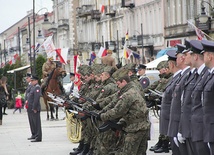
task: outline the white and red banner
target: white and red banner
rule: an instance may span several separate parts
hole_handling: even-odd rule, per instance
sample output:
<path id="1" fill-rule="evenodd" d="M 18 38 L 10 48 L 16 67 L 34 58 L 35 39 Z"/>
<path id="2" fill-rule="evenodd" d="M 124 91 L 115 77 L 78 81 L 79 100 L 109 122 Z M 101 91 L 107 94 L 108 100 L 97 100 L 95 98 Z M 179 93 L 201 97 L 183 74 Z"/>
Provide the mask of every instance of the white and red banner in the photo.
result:
<path id="1" fill-rule="evenodd" d="M 61 49 L 56 49 L 56 52 L 59 57 L 60 62 L 63 64 L 67 64 L 68 50 L 68 48 L 63 48 Z"/>
<path id="2" fill-rule="evenodd" d="M 102 57 L 107 55 L 107 50 L 103 47 L 101 46 L 99 51 L 97 55 L 97 57 L 101 58 Z"/>
<path id="3" fill-rule="evenodd" d="M 47 54 L 47 58 L 49 58 L 53 57 L 54 60 L 56 60 L 56 50 L 55 52 L 56 49 L 54 45 L 52 40 L 52 36 L 50 36 L 44 41 L 43 45 L 45 50 Z"/>

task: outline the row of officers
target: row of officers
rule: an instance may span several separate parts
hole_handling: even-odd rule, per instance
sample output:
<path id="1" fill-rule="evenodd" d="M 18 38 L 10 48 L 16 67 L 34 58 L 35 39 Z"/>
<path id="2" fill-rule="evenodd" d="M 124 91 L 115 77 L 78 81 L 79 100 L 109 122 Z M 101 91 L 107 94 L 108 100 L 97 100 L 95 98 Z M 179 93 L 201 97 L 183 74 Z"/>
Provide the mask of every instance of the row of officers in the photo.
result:
<path id="1" fill-rule="evenodd" d="M 154 84 L 149 87 L 152 89 L 158 89 L 158 92 L 164 92 L 159 102 L 161 102 L 160 123 L 160 139 L 164 140 L 169 139 L 173 155 L 214 155 L 214 106 L 212 101 L 214 93 L 214 42 L 206 40 L 199 41 L 197 40 L 185 40 L 185 45 L 177 44 L 177 50 L 171 50 L 167 52 L 168 60 L 164 67 L 159 68 L 160 74 L 163 72 L 164 77 Z M 97 120 L 102 121 L 115 120 L 121 127 L 123 131 L 111 130 L 107 132 L 97 133 L 94 127 L 94 123 L 89 119 L 80 119 L 82 124 L 80 145 L 69 155 L 82 154 L 122 154 L 145 155 L 147 148 L 147 141 L 149 138 L 149 131 L 148 110 L 146 107 L 145 97 L 144 93 L 149 90 L 142 87 L 136 74 L 136 66 L 129 64 L 113 72 L 111 67 L 104 67 L 94 66 L 94 67 L 82 66 L 79 69 L 83 83 L 80 89 L 80 94 L 91 98 L 96 101 L 93 105 L 89 104 L 86 100 L 72 99 L 91 111 L 95 111 L 100 115 L 97 115 Z M 162 142 L 158 149 L 154 146 L 153 151 L 161 148 L 161 152 L 169 152 L 163 149 L 169 146 Z M 165 68 L 165 72 L 161 69 Z M 152 88 L 155 84 L 156 86 Z"/>
<path id="2" fill-rule="evenodd" d="M 169 138 L 173 155 L 214 155 L 214 106 L 213 102 L 214 88 L 214 41 L 202 40 L 203 41 L 193 40 L 189 41 L 185 39 L 185 45 L 177 44 L 177 50 L 173 51 L 173 50 L 167 52 L 169 70 L 173 75 L 166 86 L 162 97 L 160 117 L 160 122 L 159 131 L 161 135 L 160 137 Z M 162 150 L 165 144 L 162 143 Z"/>

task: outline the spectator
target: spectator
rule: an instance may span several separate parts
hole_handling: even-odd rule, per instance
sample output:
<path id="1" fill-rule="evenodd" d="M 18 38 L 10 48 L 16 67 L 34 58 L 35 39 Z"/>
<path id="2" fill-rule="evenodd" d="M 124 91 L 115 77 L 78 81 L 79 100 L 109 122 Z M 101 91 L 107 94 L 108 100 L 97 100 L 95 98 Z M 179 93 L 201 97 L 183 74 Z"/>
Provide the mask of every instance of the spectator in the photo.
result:
<path id="1" fill-rule="evenodd" d="M 22 103 L 21 96 L 19 93 L 15 100 L 15 111 L 14 109 L 13 114 L 18 110 L 19 110 L 20 115 L 21 113 Z"/>

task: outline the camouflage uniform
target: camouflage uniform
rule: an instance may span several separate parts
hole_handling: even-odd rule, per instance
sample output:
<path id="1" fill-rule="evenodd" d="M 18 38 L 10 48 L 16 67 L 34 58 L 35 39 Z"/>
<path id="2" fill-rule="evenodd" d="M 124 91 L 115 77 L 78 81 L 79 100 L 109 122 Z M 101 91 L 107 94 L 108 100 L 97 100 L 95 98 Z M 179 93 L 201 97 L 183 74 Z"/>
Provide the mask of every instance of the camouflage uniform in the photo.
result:
<path id="1" fill-rule="evenodd" d="M 114 144 L 111 146 L 114 146 L 116 141 L 115 137 L 115 133 L 114 132 L 109 130 L 110 131 L 108 131 L 104 133 L 96 133 L 95 140 L 95 148 L 94 153 L 97 154 L 105 154 L 109 152 L 107 151 L 111 148 L 110 144 Z M 117 88 L 115 81 L 111 76 L 110 78 L 109 78 L 102 82 L 102 86 L 100 90 L 99 94 L 96 100 L 96 103 L 100 106 L 98 107 L 102 108 L 106 106 L 105 104 L 107 104 L 111 103 L 110 102 L 103 104 L 101 104 L 103 100 L 104 102 L 108 97 L 117 92 L 118 89 Z M 114 67 L 110 67 L 108 66 L 104 68 L 104 72 L 113 72 L 110 70 Z M 100 122 L 98 122 L 98 124 L 103 124 Z"/>
<path id="2" fill-rule="evenodd" d="M 127 85 L 123 87 L 118 95 L 117 101 L 115 106 L 111 109 L 107 110 L 107 109 L 112 107 L 110 105 L 108 106 L 104 109 L 105 113 L 101 113 L 100 117 L 101 117 L 102 121 L 113 120 L 120 118 L 121 121 L 125 121 L 126 125 L 127 126 L 122 129 L 126 132 L 124 143 L 121 148 L 121 149 L 116 152 L 116 154 L 127 155 L 131 155 L 129 154 L 136 155 L 146 153 L 147 147 L 147 131 L 149 126 L 148 119 L 148 110 L 145 105 L 145 101 L 139 93 L 131 83 L 128 83 Z"/>

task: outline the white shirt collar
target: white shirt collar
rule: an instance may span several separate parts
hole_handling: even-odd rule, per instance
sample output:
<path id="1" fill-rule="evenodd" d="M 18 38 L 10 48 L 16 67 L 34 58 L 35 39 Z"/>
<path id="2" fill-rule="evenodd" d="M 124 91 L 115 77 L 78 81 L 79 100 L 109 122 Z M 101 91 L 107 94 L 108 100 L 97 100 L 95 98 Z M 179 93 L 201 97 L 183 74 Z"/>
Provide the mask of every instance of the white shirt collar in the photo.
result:
<path id="1" fill-rule="evenodd" d="M 174 77 L 179 74 L 180 74 L 182 70 L 178 70 L 178 71 L 174 73 L 173 77 Z"/>
<path id="2" fill-rule="evenodd" d="M 199 75 L 200 75 L 205 66 L 205 64 L 202 64 L 198 69 L 197 71 Z"/>
<path id="3" fill-rule="evenodd" d="M 182 71 L 181 74 L 182 76 L 183 74 L 186 70 L 190 68 L 190 66 L 185 67 Z"/>

